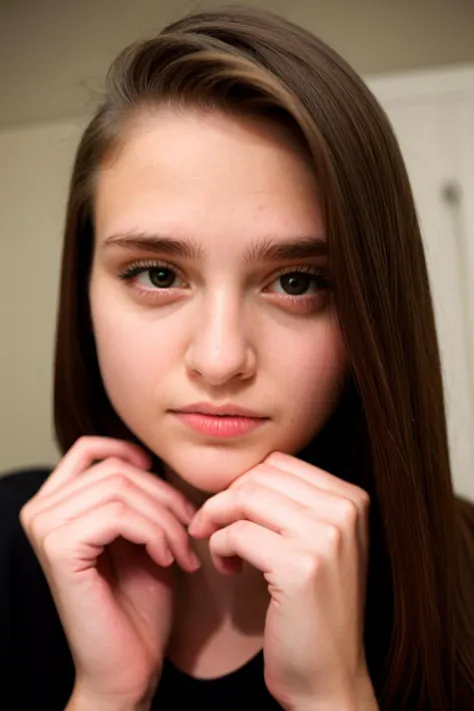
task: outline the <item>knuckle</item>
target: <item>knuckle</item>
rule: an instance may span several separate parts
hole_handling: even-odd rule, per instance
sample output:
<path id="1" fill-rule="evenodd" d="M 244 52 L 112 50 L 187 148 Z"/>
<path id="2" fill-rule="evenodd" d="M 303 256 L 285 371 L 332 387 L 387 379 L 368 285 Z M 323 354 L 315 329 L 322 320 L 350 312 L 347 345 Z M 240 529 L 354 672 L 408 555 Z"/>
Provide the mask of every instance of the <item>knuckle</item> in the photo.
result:
<path id="1" fill-rule="evenodd" d="M 44 539 L 39 543 L 39 547 L 45 559 L 49 561 L 53 561 L 60 558 L 60 544 L 59 546 L 60 537 L 54 535 L 54 530 L 44 537 Z"/>
<path id="2" fill-rule="evenodd" d="M 260 463 L 254 467 L 251 471 L 245 474 L 245 480 L 255 481 L 259 481 L 262 476 L 268 471 L 268 466 L 264 463 Z"/>
<path id="3" fill-rule="evenodd" d="M 252 500 L 252 498 L 258 495 L 260 489 L 260 485 L 256 482 L 249 479 L 242 484 L 237 491 L 237 498 L 240 504 L 245 504 Z"/>
<path id="4" fill-rule="evenodd" d="M 342 532 L 338 526 L 330 524 L 328 524 L 326 530 L 326 538 L 328 549 L 329 554 L 332 555 L 340 550 L 343 540 L 343 536 Z"/>
<path id="5" fill-rule="evenodd" d="M 238 541 L 237 540 L 248 531 L 249 526 L 249 522 L 244 520 L 239 520 L 231 525 L 228 530 L 230 542 Z"/>
<path id="6" fill-rule="evenodd" d="M 29 538 L 34 541 L 39 543 L 45 537 L 44 532 L 44 522 L 45 516 L 40 513 L 30 521 L 29 530 Z"/>
<path id="7" fill-rule="evenodd" d="M 109 503 L 108 506 L 111 516 L 115 518 L 122 518 L 126 515 L 127 511 L 127 506 L 123 501 L 119 500 L 114 500 Z"/>
<path id="8" fill-rule="evenodd" d="M 169 548 L 169 542 L 168 538 L 165 533 L 164 529 L 160 525 L 156 525 L 153 532 L 155 543 L 161 547 L 161 548 L 165 547 Z"/>
<path id="9" fill-rule="evenodd" d="M 284 464 L 285 462 L 285 456 L 284 454 L 277 451 L 274 451 L 269 454 L 264 461 L 269 464 Z"/>
<path id="10" fill-rule="evenodd" d="M 109 457 L 105 460 L 105 464 L 107 468 L 108 469 L 115 470 L 118 468 L 123 468 L 124 464 L 124 463 L 119 457 L 114 455 L 114 456 Z"/>
<path id="11" fill-rule="evenodd" d="M 64 460 L 68 461 L 72 456 L 72 459 L 82 462 L 87 462 L 90 458 L 97 446 L 94 443 L 94 437 L 83 435 L 77 439 L 66 453 L 56 469 L 61 469 Z"/>
<path id="12" fill-rule="evenodd" d="M 256 486 L 261 486 L 267 484 L 269 480 L 269 476 L 268 467 L 262 464 L 258 466 L 248 474 L 248 478 L 246 480 L 250 482 Z"/>
<path id="13" fill-rule="evenodd" d="M 130 480 L 125 474 L 121 473 L 113 473 L 108 479 L 110 485 L 114 492 L 125 492 L 130 490 L 134 486 Z"/>
<path id="14" fill-rule="evenodd" d="M 359 514 L 359 510 L 356 504 L 352 500 L 348 499 L 341 503 L 340 517 L 342 526 L 343 525 L 351 528 L 356 526 Z"/>
<path id="15" fill-rule="evenodd" d="M 247 532 L 251 526 L 251 522 L 243 519 L 236 522 L 236 527 L 239 532 Z"/>
<path id="16" fill-rule="evenodd" d="M 314 582 L 320 575 L 322 567 L 322 560 L 320 556 L 316 554 L 304 554 L 301 558 L 298 568 L 299 570 L 299 578 L 303 584 Z"/>
<path id="17" fill-rule="evenodd" d="M 21 524 L 24 529 L 28 528 L 30 523 L 30 513 L 31 507 L 29 503 L 29 502 L 25 504 L 24 504 L 22 508 L 20 509 L 19 514 L 19 519 Z"/>
<path id="18" fill-rule="evenodd" d="M 78 449 L 82 449 L 91 445 L 92 443 L 92 437 L 84 435 L 82 435 L 74 443 L 72 448 L 76 450 Z"/>

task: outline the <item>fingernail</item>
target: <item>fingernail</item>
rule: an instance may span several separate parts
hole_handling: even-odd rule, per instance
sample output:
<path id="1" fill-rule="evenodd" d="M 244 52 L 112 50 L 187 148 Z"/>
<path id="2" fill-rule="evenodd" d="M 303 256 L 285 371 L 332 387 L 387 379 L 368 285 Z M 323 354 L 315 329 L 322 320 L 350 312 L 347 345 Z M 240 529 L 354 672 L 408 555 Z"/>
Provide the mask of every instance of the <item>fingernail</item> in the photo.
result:
<path id="1" fill-rule="evenodd" d="M 200 513 L 197 513 L 193 518 L 188 528 L 188 532 L 190 535 L 194 535 L 198 530 L 201 522 L 201 518 L 202 518 Z"/>
<path id="2" fill-rule="evenodd" d="M 194 569 L 194 570 L 198 570 L 202 566 L 201 562 L 193 551 L 190 551 L 189 556 L 190 561 Z"/>
<path id="3" fill-rule="evenodd" d="M 164 565 L 169 566 L 167 565 L 171 565 L 174 561 L 174 557 L 169 549 L 165 549 L 163 556 Z"/>

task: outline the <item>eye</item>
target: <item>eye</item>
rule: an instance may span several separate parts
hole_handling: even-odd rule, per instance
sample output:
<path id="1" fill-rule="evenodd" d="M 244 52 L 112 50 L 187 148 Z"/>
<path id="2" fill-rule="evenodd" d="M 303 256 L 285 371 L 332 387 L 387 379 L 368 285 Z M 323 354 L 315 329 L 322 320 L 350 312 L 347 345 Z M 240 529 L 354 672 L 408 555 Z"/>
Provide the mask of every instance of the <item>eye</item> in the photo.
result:
<path id="1" fill-rule="evenodd" d="M 168 265 L 145 261 L 131 264 L 118 276 L 125 281 L 134 279 L 143 287 L 152 290 L 165 290 L 183 286 L 181 277 L 176 269 Z"/>
<path id="2" fill-rule="evenodd" d="M 276 292 L 290 297 L 307 296 L 311 296 L 329 289 L 329 284 L 327 276 L 323 270 L 319 268 L 309 266 L 307 267 L 300 267 L 292 268 L 292 270 L 281 273 L 272 283 L 280 287 L 275 289 Z"/>
<path id="3" fill-rule="evenodd" d="M 177 275 L 170 267 L 161 267 L 161 266 L 146 270 L 146 272 L 142 272 L 140 276 L 147 275 L 151 283 L 155 286 L 161 288 L 171 288 L 176 283 Z"/>

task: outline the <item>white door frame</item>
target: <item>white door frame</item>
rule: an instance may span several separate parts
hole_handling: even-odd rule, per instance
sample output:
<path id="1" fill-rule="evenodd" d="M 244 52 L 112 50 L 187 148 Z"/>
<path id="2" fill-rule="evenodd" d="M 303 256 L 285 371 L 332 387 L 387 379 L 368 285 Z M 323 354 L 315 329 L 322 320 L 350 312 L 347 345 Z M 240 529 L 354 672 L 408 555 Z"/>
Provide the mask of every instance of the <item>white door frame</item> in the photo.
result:
<path id="1" fill-rule="evenodd" d="M 465 305 L 469 327 L 467 337 L 472 365 L 472 396 L 474 400 L 474 63 L 456 65 L 409 71 L 397 74 L 375 75 L 364 78 L 366 83 L 384 108 L 390 119 L 390 107 L 424 103 L 442 100 L 448 100 L 462 108 L 453 117 L 453 131 L 457 131 L 463 146 L 460 159 L 459 174 L 451 177 L 454 183 L 461 181 L 463 189 L 462 202 L 462 216 L 464 236 L 460 258 L 465 261 Z"/>
<path id="2" fill-rule="evenodd" d="M 465 415 L 469 411 L 468 423 L 474 423 L 474 219 L 474 64 L 467 64 L 378 76 L 367 77 L 365 81 L 390 118 L 392 109 L 395 126 L 397 109 L 413 106 L 428 107 L 449 106 L 449 129 L 454 135 L 452 161 L 446 168 L 445 183 L 455 187 L 454 194 L 461 196 L 452 203 L 453 218 L 458 224 L 456 245 L 457 245 L 465 323 L 465 340 L 467 351 L 467 362 L 466 384 L 471 391 L 468 395 L 470 407 L 464 401 L 459 411 Z M 471 428 L 461 422 L 463 416 L 458 413 L 456 401 L 452 401 L 454 412 L 448 413 L 451 451 L 456 455 L 453 459 L 458 463 L 454 478 L 458 489 L 474 501 L 474 486 L 472 465 L 474 461 L 474 449 L 471 442 L 459 442 L 459 437 L 469 437 Z M 454 397 L 462 397 L 456 389 Z M 446 117 L 445 111 L 439 113 Z"/>

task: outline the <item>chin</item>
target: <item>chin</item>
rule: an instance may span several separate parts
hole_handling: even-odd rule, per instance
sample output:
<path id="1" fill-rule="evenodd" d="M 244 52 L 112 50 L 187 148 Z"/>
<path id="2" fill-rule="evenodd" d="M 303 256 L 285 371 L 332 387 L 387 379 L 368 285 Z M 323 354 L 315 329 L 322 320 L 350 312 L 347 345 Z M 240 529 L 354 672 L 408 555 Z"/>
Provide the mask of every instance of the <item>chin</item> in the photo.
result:
<path id="1" fill-rule="evenodd" d="M 272 450 L 261 448 L 248 448 L 243 449 L 203 447 L 183 447 L 177 451 L 157 452 L 166 469 L 172 475 L 165 477 L 172 482 L 181 482 L 197 490 L 207 494 L 214 494 L 226 489 L 240 476 L 260 463 L 269 455 Z"/>

